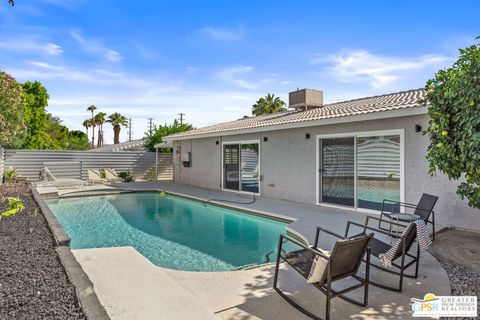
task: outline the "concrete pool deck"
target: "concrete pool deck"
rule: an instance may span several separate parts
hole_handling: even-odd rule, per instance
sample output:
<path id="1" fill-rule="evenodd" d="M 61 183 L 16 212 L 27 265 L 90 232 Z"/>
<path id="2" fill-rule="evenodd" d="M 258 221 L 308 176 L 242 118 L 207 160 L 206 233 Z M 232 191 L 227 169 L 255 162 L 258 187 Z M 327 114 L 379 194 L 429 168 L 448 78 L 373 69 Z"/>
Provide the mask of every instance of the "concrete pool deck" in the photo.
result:
<path id="1" fill-rule="evenodd" d="M 226 319 L 305 320 L 310 319 L 285 302 L 273 289 L 272 285 L 274 269 L 273 265 L 244 270 L 225 272 L 189 272 L 166 269 L 154 265 L 131 247 L 108 248 L 73 250 L 75 256 L 93 283 L 100 301 L 112 320 L 137 319 L 167 319 Z M 369 307 L 364 309 L 339 299 L 333 299 L 331 318 L 336 319 L 404 319 L 411 316 L 410 297 L 422 298 L 425 293 L 432 292 L 438 295 L 450 295 L 450 284 L 442 267 L 431 255 L 425 253 L 420 266 L 420 275 L 418 279 L 406 279 L 403 292 L 397 293 L 370 286 L 369 299 Z M 325 297 L 288 268 L 282 268 L 278 284 L 295 299 L 320 316 L 324 316 Z M 376 272 L 372 269 L 372 279 L 388 283 L 397 279 L 389 274 Z M 362 289 L 351 293 L 351 297 L 361 299 Z"/>
<path id="2" fill-rule="evenodd" d="M 154 265 L 131 247 L 73 250 L 75 256 L 93 283 L 98 296 L 112 319 L 128 319 L 127 314 L 132 318 L 153 319 L 285 319 L 308 319 L 282 299 L 272 288 L 274 267 L 270 265 L 247 270 L 224 272 L 189 272 L 166 269 Z M 451 288 L 447 274 L 438 261 L 427 252 L 422 252 L 418 279 L 405 278 L 404 289 L 402 293 L 390 292 L 370 285 L 369 307 L 364 309 L 339 299 L 332 299 L 332 319 L 403 319 L 411 316 L 410 298 L 422 298 L 424 294 L 431 292 L 437 295 L 451 295 Z M 367 214 L 353 211 L 264 198 L 260 197 L 252 204 L 237 204 L 231 205 L 246 210 L 251 210 L 293 220 L 288 229 L 299 235 L 307 241 L 312 242 L 317 225 L 342 234 L 347 220 L 363 222 Z M 247 202 L 251 201 L 251 196 L 192 187 L 168 182 L 143 182 L 111 185 L 112 188 L 140 191 L 163 190 L 204 200 L 219 198 L 232 201 Z M 300 277 L 289 269 L 283 269 L 280 274 L 280 287 L 306 306 L 310 310 L 323 317 L 325 299 L 324 295 L 306 284 L 304 279 Z M 385 283 L 391 283 L 399 278 L 371 268 L 371 279 Z M 352 297 L 360 297 L 361 292 L 352 292 Z M 332 243 L 332 238 L 323 240 Z"/>

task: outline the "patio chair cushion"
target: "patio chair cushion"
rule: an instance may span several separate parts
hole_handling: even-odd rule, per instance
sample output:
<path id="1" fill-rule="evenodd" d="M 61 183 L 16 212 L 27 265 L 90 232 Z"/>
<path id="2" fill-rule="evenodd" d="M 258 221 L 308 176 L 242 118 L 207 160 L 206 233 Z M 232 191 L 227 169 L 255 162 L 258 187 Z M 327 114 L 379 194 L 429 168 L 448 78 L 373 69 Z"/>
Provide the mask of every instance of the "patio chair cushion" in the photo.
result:
<path id="1" fill-rule="evenodd" d="M 323 257 L 319 255 L 315 255 L 313 262 L 311 266 L 309 274 L 307 279 L 307 283 L 314 283 L 323 282 L 325 276 L 325 272 L 328 264 L 328 260 Z M 319 251 L 329 257 L 331 254 L 331 252 L 317 248 L 315 248 Z"/>

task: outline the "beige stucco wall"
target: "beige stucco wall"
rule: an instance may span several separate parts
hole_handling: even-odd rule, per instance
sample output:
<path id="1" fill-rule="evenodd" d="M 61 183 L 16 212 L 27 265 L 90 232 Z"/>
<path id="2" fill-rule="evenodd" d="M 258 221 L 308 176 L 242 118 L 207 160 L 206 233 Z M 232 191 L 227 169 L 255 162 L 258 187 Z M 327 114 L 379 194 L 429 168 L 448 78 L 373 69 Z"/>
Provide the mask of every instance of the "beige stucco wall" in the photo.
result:
<path id="1" fill-rule="evenodd" d="M 213 189 L 221 189 L 221 148 L 222 142 L 260 139 L 261 165 L 261 174 L 263 178 L 260 187 L 262 196 L 279 199 L 315 204 L 316 200 L 316 135 L 382 130 L 403 129 L 405 142 L 405 201 L 416 203 L 423 192 L 439 195 L 439 200 L 436 206 L 436 221 L 439 226 L 452 226 L 469 229 L 480 230 L 480 210 L 471 208 L 455 194 L 457 183 L 440 174 L 432 178 L 428 173 L 428 168 L 425 156 L 428 141 L 427 137 L 415 132 L 415 124 L 420 124 L 424 129 L 429 121 L 426 115 L 357 122 L 304 128 L 270 131 L 259 133 L 190 140 L 175 142 L 175 145 L 181 144 L 182 152 L 192 151 L 192 167 L 184 168 L 179 165 L 175 165 L 175 182 Z M 305 133 L 310 133 L 311 139 L 305 139 Z M 268 137 L 268 141 L 264 142 L 263 137 Z"/>

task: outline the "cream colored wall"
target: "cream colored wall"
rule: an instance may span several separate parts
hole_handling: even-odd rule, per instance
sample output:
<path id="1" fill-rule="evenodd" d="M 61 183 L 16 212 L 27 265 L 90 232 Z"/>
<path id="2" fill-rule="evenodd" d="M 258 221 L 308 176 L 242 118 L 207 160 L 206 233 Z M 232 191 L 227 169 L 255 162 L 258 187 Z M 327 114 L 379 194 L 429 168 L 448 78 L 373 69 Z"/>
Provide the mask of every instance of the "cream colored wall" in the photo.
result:
<path id="1" fill-rule="evenodd" d="M 415 125 L 420 124 L 424 129 L 429 121 L 426 115 L 415 116 L 304 128 L 270 131 L 260 133 L 181 141 L 182 152 L 192 150 L 192 168 L 185 168 L 175 165 L 175 180 L 181 183 L 213 189 L 221 190 L 221 142 L 249 140 L 260 140 L 261 148 L 261 175 L 263 179 L 260 187 L 262 196 L 271 198 L 316 204 L 316 135 L 382 130 L 403 129 L 405 142 L 405 178 L 404 189 L 406 202 L 416 203 L 424 192 L 440 196 L 436 208 L 436 219 L 438 224 L 442 226 L 454 226 L 462 228 L 480 230 L 480 210 L 471 208 L 455 194 L 457 182 L 448 180 L 444 175 L 430 176 L 425 156 L 428 143 L 428 138 L 419 133 L 415 132 Z M 310 139 L 305 138 L 306 133 L 310 134 Z M 268 141 L 262 141 L 266 137 Z"/>

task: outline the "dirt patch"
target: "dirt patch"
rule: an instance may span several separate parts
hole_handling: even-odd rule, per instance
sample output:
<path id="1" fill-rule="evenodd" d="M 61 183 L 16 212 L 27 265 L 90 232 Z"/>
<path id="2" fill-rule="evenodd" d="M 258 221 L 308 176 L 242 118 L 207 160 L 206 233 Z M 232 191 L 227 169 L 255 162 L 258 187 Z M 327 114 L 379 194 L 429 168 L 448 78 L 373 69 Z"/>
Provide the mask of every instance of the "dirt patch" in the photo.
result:
<path id="1" fill-rule="evenodd" d="M 53 238 L 42 214 L 25 183 L 19 183 L 12 185 L 0 185 L 0 198 L 14 196 L 19 196 L 25 204 L 25 209 L 13 216 L 1 218 L 0 224 L 0 319 L 86 319 L 78 303 L 74 286 L 69 282 L 64 269 L 59 260 L 55 250 Z M 0 212 L 4 212 L 7 206 L 3 201 L 0 205 Z"/>

